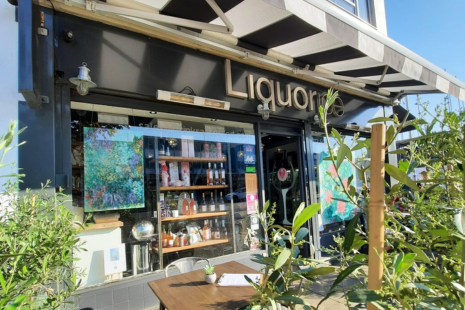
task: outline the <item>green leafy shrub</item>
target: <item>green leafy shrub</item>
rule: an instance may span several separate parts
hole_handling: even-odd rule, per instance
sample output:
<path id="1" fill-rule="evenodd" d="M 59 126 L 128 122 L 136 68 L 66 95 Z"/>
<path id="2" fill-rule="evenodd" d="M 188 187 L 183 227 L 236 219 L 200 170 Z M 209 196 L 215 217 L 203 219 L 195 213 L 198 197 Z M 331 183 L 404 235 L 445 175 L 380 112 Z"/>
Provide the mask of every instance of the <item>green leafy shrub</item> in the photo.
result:
<path id="1" fill-rule="evenodd" d="M 79 272 L 74 265 L 75 259 L 72 252 L 82 248 L 78 236 L 79 231 L 74 223 L 74 215 L 68 211 L 65 205 L 66 194 L 54 193 L 55 189 L 49 188 L 47 183 L 38 191 L 27 190 L 21 194 L 15 183 L 9 182 L 0 194 L 4 198 L 0 206 L 0 258 L 0 309 L 55 309 L 67 302 L 78 287 L 80 282 L 78 278 Z M 9 126 L 9 132 L 0 139 L 0 150 L 7 151 L 11 149 L 10 145 L 15 135 L 14 130 L 16 123 Z"/>
<path id="2" fill-rule="evenodd" d="M 462 254 L 465 237 L 459 232 L 454 224 L 454 213 L 459 214 L 464 206 L 463 189 L 463 169 L 464 149 L 462 143 L 465 114 L 450 112 L 443 108 L 437 108 L 432 122 L 428 123 L 422 120 L 417 120 L 413 123 L 419 130 L 421 136 L 405 148 L 389 152 L 389 145 L 395 142 L 396 137 L 407 124 L 406 119 L 400 121 L 396 118 L 376 118 L 370 122 L 387 122 L 385 153 L 403 156 L 397 167 L 389 164 L 385 164 L 386 173 L 399 182 L 391 187 L 386 182 L 385 197 L 386 212 L 385 216 L 386 240 L 383 265 L 384 271 L 381 291 L 371 291 L 366 288 L 366 272 L 361 266 L 366 265 L 368 257 L 360 252 L 361 247 L 367 241 L 367 237 L 357 226 L 358 218 L 353 219 L 347 228 L 345 237 L 336 238 L 337 246 L 329 250 L 341 264 L 338 277 L 328 293 L 327 298 L 336 292 L 336 285 L 352 275 L 360 281 L 358 285 L 344 292 L 349 307 L 349 301 L 363 304 L 370 302 L 380 309 L 461 309 L 465 305 L 463 279 L 463 267 Z M 358 192 L 353 188 L 340 188 L 346 196 L 347 200 L 357 205 L 369 215 L 368 208 L 370 198 L 368 190 L 370 165 L 365 167 L 354 164 L 355 169 L 363 183 L 362 190 Z M 336 140 L 339 152 L 334 153 L 329 145 L 330 154 L 328 159 L 336 163 L 340 163 L 347 159 L 351 161 L 351 152 L 357 149 L 370 150 L 370 139 L 359 139 L 356 135 L 357 142 L 351 146 L 346 145 L 337 130 L 332 129 L 332 135 Z M 326 106 L 320 108 L 320 114 L 328 140 L 329 133 L 326 114 L 337 95 L 330 90 L 327 96 Z M 421 181 L 420 187 L 407 176 L 418 166 L 426 167 L 428 177 Z M 402 204 L 408 214 L 402 213 L 396 208 L 396 204 Z"/>
<path id="3" fill-rule="evenodd" d="M 264 205 L 263 211 L 259 213 L 259 219 L 264 231 L 264 237 L 257 233 L 253 233 L 260 241 L 261 245 L 267 245 L 268 251 L 266 256 L 258 254 L 253 255 L 252 261 L 265 265 L 261 271 L 264 275 L 264 281 L 258 284 L 246 277 L 249 283 L 257 290 L 257 294 L 253 297 L 253 301 L 246 310 L 271 309 L 279 309 L 279 305 L 283 305 L 289 309 L 295 309 L 299 305 L 306 310 L 313 309 L 307 302 L 299 296 L 306 290 L 310 284 L 316 281 L 319 276 L 329 274 L 334 272 L 334 267 L 326 266 L 317 266 L 316 262 L 309 258 L 305 258 L 299 255 L 300 251 L 299 247 L 305 243 L 305 237 L 309 234 L 309 230 L 303 226 L 310 218 L 316 214 L 320 208 L 320 204 L 313 204 L 306 207 L 303 202 L 296 211 L 292 223 L 291 229 L 275 224 L 273 216 L 276 210 L 276 203 L 271 207 L 271 211 L 267 212 L 269 205 L 269 200 Z M 307 287 L 301 287 L 302 280 L 306 280 Z"/>

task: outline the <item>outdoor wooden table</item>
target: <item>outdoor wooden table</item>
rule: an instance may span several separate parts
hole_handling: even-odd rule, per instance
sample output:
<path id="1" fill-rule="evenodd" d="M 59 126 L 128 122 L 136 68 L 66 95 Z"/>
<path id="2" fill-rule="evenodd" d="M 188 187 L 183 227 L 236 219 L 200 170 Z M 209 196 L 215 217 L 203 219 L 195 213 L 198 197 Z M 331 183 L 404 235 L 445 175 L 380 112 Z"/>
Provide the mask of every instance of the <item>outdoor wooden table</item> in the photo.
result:
<path id="1" fill-rule="evenodd" d="M 150 282 L 148 284 L 155 294 L 168 310 L 203 310 L 207 309 L 222 310 L 229 310 L 243 308 L 249 304 L 256 291 L 252 286 L 219 286 L 215 284 L 209 284 L 205 282 L 205 271 L 202 269 Z M 258 271 L 236 262 L 230 262 L 214 266 L 218 280 L 223 273 L 230 273 L 243 274 L 258 273 Z"/>

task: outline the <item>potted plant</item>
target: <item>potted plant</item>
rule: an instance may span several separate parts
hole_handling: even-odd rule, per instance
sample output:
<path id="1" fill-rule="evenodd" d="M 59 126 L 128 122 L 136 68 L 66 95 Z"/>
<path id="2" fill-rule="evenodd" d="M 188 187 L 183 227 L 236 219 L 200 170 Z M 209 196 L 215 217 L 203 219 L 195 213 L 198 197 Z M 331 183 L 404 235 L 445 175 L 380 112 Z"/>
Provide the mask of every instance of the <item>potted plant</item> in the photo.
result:
<path id="1" fill-rule="evenodd" d="M 213 265 L 208 265 L 204 267 L 205 275 L 205 281 L 210 284 L 216 283 L 215 282 L 217 277 L 215 271 L 214 273 L 215 266 Z"/>

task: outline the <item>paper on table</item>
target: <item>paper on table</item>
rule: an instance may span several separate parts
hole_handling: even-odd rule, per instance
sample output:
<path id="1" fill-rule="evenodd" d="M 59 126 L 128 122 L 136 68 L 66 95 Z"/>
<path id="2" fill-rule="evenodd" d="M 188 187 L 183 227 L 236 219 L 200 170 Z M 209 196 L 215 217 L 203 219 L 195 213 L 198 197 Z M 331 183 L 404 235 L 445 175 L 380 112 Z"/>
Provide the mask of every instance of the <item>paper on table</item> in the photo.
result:
<path id="1" fill-rule="evenodd" d="M 260 282 L 261 275 L 259 274 L 232 274 L 224 273 L 220 278 L 218 281 L 218 285 L 221 286 L 249 286 L 250 284 L 245 278 L 244 276 L 248 276 L 253 282 L 258 283 Z"/>

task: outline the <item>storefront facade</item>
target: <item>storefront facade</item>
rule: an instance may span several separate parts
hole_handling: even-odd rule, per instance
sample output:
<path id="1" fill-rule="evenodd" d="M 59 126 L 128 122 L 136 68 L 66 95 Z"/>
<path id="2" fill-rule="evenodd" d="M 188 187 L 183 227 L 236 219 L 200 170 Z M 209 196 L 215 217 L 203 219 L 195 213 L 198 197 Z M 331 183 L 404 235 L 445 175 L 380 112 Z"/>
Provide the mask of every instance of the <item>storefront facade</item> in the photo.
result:
<path id="1" fill-rule="evenodd" d="M 89 270 L 77 301 L 80 308 L 105 309 L 150 309 L 159 304 L 146 282 L 164 277 L 163 268 L 176 258 L 193 255 L 213 258 L 215 264 L 231 260 L 250 264 L 250 255 L 263 251 L 248 234 L 248 229 L 259 231 L 252 215 L 268 201 L 277 203 L 276 220 L 283 225 L 289 224 L 298 205 L 320 202 L 326 167 L 322 160 L 327 149 L 318 117 L 318 109 L 333 81 L 311 82 L 233 57 L 228 57 L 164 40 L 35 5 L 20 7 L 20 58 L 25 64 L 20 70 L 20 76 L 33 76 L 19 84 L 27 100 L 19 104 L 20 126 L 29 126 L 22 138 L 29 142 L 19 151 L 19 165 L 26 174 L 24 188 L 38 188 L 44 180 L 51 179 L 55 188 L 61 187 L 74 199 L 69 207 L 77 214 L 104 214 L 116 210 L 119 217 L 113 226 L 95 224 L 81 234 L 87 242 L 89 253 L 80 253 L 82 267 Z M 358 92 L 348 86 L 340 86 L 338 100 L 331 111 L 330 124 L 351 137 L 350 125 L 363 127 L 372 117 L 393 115 L 389 98 L 379 99 L 380 90 Z M 320 246 L 329 244 L 334 234 L 344 231 L 344 223 L 356 210 L 330 205 L 308 223 L 309 243 L 301 248 L 301 255 L 321 257 Z M 76 77 L 83 62 L 87 64 L 93 81 L 98 85 L 85 96 L 80 96 L 68 79 Z M 109 247 L 119 248 L 126 259 L 114 277 L 108 277 L 105 253 Z M 152 226 L 141 240 L 131 231 Z M 182 204 L 190 195 L 197 203 L 196 209 Z M 269 118 L 256 108 L 260 105 L 269 105 Z M 205 238 L 204 227 L 210 227 L 211 235 L 218 231 L 218 237 Z M 40 165 L 32 155 L 40 149 Z M 198 229 L 201 240 L 194 240 Z M 209 169 L 213 169 L 211 183 Z"/>

